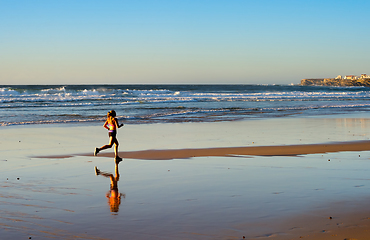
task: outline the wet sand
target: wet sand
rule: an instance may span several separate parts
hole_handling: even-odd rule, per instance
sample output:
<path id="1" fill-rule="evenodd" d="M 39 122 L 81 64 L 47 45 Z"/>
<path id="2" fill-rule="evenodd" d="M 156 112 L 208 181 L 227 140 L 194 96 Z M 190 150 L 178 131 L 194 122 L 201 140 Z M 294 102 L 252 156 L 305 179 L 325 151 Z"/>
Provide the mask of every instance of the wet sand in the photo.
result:
<path id="1" fill-rule="evenodd" d="M 300 155 L 324 153 L 354 151 L 370 151 L 370 141 L 353 141 L 351 142 L 336 142 L 317 144 L 294 145 L 282 146 L 269 146 L 247 147 L 208 148 L 200 149 L 178 149 L 131 151 L 119 152 L 119 156 L 126 159 L 157 160 L 163 160 L 186 159 L 197 157 L 228 157 L 267 156 L 296 156 Z M 35 156 L 39 158 L 46 158 L 50 159 L 55 158 L 67 158 L 75 156 L 93 156 L 92 152 L 83 154 L 60 155 L 42 156 Z M 100 157 L 108 157 L 113 158 L 115 153 L 109 152 L 103 152 L 97 155 Z"/>
<path id="2" fill-rule="evenodd" d="M 365 203 L 370 200 L 369 198 L 363 198 L 365 199 L 358 200 L 331 202 L 330 204 L 320 206 L 320 208 L 290 216 L 286 218 L 275 219 L 271 221 L 269 220 L 262 222 L 235 225 L 233 230 L 226 230 L 223 234 L 231 236 L 236 234 L 236 232 L 241 232 L 245 229 L 264 227 L 270 231 L 250 237 L 247 234 L 246 239 L 272 239 L 276 240 L 297 239 L 320 240 L 329 240 L 327 239 L 342 240 L 369 239 L 370 235 L 370 217 L 369 204 Z"/>
<path id="3" fill-rule="evenodd" d="M 161 160 L 182 159 L 186 159 L 196 157 L 225 157 L 229 156 L 233 157 L 244 156 L 294 156 L 310 154 L 352 151 L 370 151 L 370 141 L 354 141 L 352 142 L 347 142 L 315 144 L 281 146 L 270 146 L 248 147 L 239 147 L 196 149 L 183 149 L 161 150 L 148 150 L 144 151 L 122 152 L 119 154 L 124 158 L 150 160 Z M 103 153 L 98 156 L 110 157 L 114 157 L 114 153 Z M 91 154 L 83 154 L 86 156 L 91 156 Z M 61 157 L 68 157 L 66 156 L 58 156 Z"/>
<path id="4" fill-rule="evenodd" d="M 111 150 L 107 150 L 96 157 L 91 156 L 95 147 L 108 143 L 106 133 L 100 125 L 89 126 L 63 125 L 8 127 L 0 129 L 1 136 L 0 145 L 0 236 L 4 239 L 116 239 L 244 239 L 364 239 L 369 236 L 370 224 L 369 192 L 370 146 L 370 120 L 366 116 L 350 118 L 288 119 L 253 120 L 244 122 L 142 125 L 126 125 L 119 133 L 121 156 L 126 159 L 118 165 L 119 171 L 118 185 L 119 200 L 112 198 L 111 178 L 96 173 L 94 167 L 117 176 Z M 117 211 L 112 211 L 112 204 L 115 200 Z"/>

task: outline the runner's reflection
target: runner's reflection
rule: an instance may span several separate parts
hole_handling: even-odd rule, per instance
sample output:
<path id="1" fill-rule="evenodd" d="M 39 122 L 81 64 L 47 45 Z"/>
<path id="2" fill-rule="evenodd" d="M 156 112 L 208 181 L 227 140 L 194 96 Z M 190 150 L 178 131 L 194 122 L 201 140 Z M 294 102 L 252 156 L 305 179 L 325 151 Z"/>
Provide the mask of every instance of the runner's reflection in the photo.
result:
<path id="1" fill-rule="evenodd" d="M 111 182 L 110 187 L 110 191 L 107 192 L 106 196 L 108 199 L 108 203 L 110 207 L 110 211 L 113 212 L 117 212 L 119 211 L 119 207 L 121 203 L 121 197 L 125 198 L 126 194 L 119 193 L 118 186 L 119 176 L 120 178 L 119 172 L 118 165 L 120 161 L 116 161 L 115 164 L 115 175 L 112 174 L 112 173 L 100 171 L 95 165 L 95 173 L 97 176 L 100 175 L 105 177 L 110 178 Z"/>

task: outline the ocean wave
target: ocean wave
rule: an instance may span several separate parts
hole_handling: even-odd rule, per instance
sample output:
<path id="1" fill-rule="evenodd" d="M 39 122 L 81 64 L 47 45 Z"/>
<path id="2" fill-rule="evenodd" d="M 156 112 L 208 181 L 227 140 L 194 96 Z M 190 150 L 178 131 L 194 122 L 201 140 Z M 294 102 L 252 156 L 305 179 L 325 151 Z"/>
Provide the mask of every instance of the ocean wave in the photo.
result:
<path id="1" fill-rule="evenodd" d="M 327 98 L 370 98 L 370 91 L 365 91 L 361 89 L 361 91 L 273 91 L 242 91 L 238 92 L 224 91 L 202 91 L 204 92 L 186 90 L 150 89 L 145 90 L 139 89 L 113 89 L 97 87 L 87 88 L 70 88 L 67 86 L 35 89 L 3 87 L 0 88 L 0 102 L 13 101 L 64 101 L 104 99 L 109 100 L 119 99 L 124 97 L 128 100 L 136 101 L 137 100 L 149 102 L 150 101 L 202 101 L 208 100 L 223 101 L 237 100 L 270 99 L 304 99 Z"/>
<path id="2" fill-rule="evenodd" d="M 370 94 L 362 94 L 352 95 L 336 93 L 338 94 L 320 94 L 310 93 L 312 94 L 278 95 L 274 94 L 232 95 L 215 95 L 209 94 L 194 96 L 144 96 L 136 97 L 100 95 L 100 94 L 86 96 L 80 95 L 75 96 L 71 95 L 35 95 L 13 96 L 0 96 L 0 103 L 5 104 L 13 104 L 15 107 L 27 103 L 31 104 L 34 103 L 43 103 L 47 105 L 58 104 L 64 105 L 67 103 L 77 103 L 83 105 L 88 105 L 89 103 L 96 104 L 106 104 L 108 105 L 112 103 L 121 105 L 124 104 L 149 104 L 172 103 L 186 103 L 197 102 L 201 103 L 212 102 L 281 102 L 310 101 L 314 102 L 325 101 L 339 101 L 362 100 L 370 100 Z"/>
<path id="3" fill-rule="evenodd" d="M 104 121 L 107 110 L 115 109 L 120 114 L 119 118 L 129 123 L 185 122 L 194 121 L 226 121 L 238 119 L 291 116 L 297 114 L 315 115 L 352 112 L 357 111 L 370 111 L 370 88 L 346 88 L 276 85 L 132 85 L 41 85 L 37 86 L 0 86 L 0 126 L 15 125 L 63 123 L 78 123 Z"/>

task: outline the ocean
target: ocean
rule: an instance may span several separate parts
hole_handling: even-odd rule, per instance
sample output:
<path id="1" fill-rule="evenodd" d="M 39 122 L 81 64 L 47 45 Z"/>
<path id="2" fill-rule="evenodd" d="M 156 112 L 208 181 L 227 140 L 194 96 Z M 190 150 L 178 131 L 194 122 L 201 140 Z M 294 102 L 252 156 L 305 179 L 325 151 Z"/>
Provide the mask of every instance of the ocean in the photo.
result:
<path id="1" fill-rule="evenodd" d="M 107 112 L 113 109 L 117 112 L 118 119 L 126 124 L 176 123 L 181 122 L 210 122 L 243 120 L 261 118 L 266 118 L 346 114 L 370 111 L 370 88 L 362 87 L 330 87 L 287 85 L 12 85 L 1 85 L 0 90 L 0 126 L 64 123 L 85 123 L 104 122 Z"/>

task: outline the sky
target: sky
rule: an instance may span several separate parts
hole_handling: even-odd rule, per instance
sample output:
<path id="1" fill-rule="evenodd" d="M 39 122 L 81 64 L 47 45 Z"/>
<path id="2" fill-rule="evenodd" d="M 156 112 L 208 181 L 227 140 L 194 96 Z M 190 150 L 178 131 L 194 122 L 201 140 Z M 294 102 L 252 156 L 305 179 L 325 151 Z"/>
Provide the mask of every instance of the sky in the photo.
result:
<path id="1" fill-rule="evenodd" d="M 84 0 L 64 0 L 60 1 L 44 0 L 0 0 L 0 84 L 159 84 L 192 84 L 196 83 L 213 84 L 284 84 L 299 83 L 302 78 L 321 78 L 370 73 L 370 20 L 369 15 L 370 1 L 366 0 L 168 0 L 114 0 L 106 1 Z"/>

